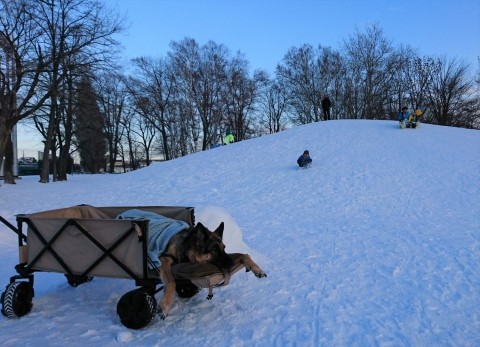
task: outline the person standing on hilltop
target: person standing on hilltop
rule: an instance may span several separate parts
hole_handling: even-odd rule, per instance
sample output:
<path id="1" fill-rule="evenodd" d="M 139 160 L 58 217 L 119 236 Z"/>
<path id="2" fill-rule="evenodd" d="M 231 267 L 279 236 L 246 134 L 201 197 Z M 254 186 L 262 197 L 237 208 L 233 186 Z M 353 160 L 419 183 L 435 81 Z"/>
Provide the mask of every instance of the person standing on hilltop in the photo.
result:
<path id="1" fill-rule="evenodd" d="M 324 120 L 330 120 L 330 114 L 331 102 L 328 96 L 326 94 L 322 100 L 321 105 L 322 107 Z"/>

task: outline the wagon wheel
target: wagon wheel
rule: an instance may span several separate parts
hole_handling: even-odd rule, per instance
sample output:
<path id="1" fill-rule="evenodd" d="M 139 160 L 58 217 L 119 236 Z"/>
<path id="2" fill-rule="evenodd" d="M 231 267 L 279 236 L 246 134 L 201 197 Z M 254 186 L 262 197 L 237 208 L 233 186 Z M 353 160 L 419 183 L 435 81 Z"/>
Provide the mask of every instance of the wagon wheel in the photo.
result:
<path id="1" fill-rule="evenodd" d="M 92 281 L 94 277 L 90 276 L 73 275 L 65 274 L 66 279 L 67 277 L 67 282 L 68 282 L 70 286 L 75 287 L 86 282 L 88 282 Z"/>
<path id="2" fill-rule="evenodd" d="M 129 292 L 128 292 L 122 296 L 117 305 L 117 314 L 119 315 L 121 323 L 128 328 L 135 329 L 139 329 L 148 325 L 155 317 L 157 308 L 157 302 L 154 296 L 143 291 L 139 290 L 134 290 Z"/>
<path id="3" fill-rule="evenodd" d="M 9 318 L 16 318 L 21 317 L 29 313 L 33 305 L 32 301 L 34 294 L 33 288 L 29 282 L 14 282 L 9 284 L 6 288 L 5 292 L 3 292 L 1 297 L 2 305 L 2 309 L 1 311 L 3 315 Z"/>
<path id="4" fill-rule="evenodd" d="M 197 294 L 201 289 L 194 284 L 190 281 L 177 281 L 175 290 L 176 290 L 178 296 L 182 298 L 190 298 Z"/>

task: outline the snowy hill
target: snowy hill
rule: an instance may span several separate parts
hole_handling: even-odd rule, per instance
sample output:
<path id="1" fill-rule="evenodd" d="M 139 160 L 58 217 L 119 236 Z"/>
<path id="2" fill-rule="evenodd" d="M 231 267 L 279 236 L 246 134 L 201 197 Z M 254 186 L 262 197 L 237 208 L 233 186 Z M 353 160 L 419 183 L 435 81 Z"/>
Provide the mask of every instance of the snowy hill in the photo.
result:
<path id="1" fill-rule="evenodd" d="M 119 298 L 134 287 L 134 281 L 99 278 L 75 288 L 70 287 L 62 274 L 35 273 L 35 297 L 32 312 L 19 319 L 0 318 L 0 346 L 168 346 L 193 344 L 205 346 L 476 346 L 480 336 L 480 131 L 425 125 L 416 130 L 399 129 L 395 121 L 348 121 L 323 122 L 297 127 L 281 133 L 241 142 L 166 162 L 124 175 L 72 175 L 67 182 L 39 184 L 37 177 L 25 177 L 14 185 L 1 185 L 0 190 L 0 215 L 14 223 L 15 215 L 81 204 L 100 206 L 149 205 L 182 205 L 195 207 L 197 219 L 213 229 L 222 219 L 226 224 L 225 241 L 228 251 L 248 251 L 269 275 L 266 279 L 258 279 L 249 273 L 242 272 L 234 276 L 228 286 L 216 290 L 213 301 L 206 301 L 206 290 L 187 302 L 176 300 L 165 322 L 157 318 L 143 330 L 128 330 L 119 321 L 115 311 Z M 14 233 L 0 224 L 0 285 L 3 292 L 18 260 L 17 240 Z M 313 160 L 313 168 L 299 170 L 294 161 L 305 149 L 309 149 Z"/>

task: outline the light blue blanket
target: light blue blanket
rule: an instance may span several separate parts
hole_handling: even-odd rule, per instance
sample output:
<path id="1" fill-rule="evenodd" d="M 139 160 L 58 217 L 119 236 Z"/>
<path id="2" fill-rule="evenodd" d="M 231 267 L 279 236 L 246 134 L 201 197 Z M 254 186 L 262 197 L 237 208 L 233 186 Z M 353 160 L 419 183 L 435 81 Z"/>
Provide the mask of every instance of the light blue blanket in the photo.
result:
<path id="1" fill-rule="evenodd" d="M 180 232 L 190 228 L 189 224 L 183 221 L 169 218 L 156 213 L 136 209 L 132 209 L 123 212 L 117 216 L 117 219 L 137 219 L 141 218 L 149 220 L 148 254 L 149 257 L 157 268 L 160 266 L 159 256 L 163 254 L 171 237 Z"/>

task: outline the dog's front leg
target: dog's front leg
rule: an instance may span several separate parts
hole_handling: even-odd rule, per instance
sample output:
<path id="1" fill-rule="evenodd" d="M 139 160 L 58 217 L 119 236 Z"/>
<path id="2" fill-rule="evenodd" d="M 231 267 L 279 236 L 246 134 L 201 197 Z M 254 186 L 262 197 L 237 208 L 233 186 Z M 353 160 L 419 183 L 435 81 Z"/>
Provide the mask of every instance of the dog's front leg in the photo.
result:
<path id="1" fill-rule="evenodd" d="M 161 319 L 165 319 L 167 315 L 168 315 L 172 305 L 176 286 L 175 278 L 174 278 L 171 267 L 173 260 L 169 257 L 160 257 L 161 267 L 161 278 L 164 285 L 164 294 L 159 304 L 159 308 L 161 312 L 159 312 Z"/>
<path id="2" fill-rule="evenodd" d="M 254 262 L 248 254 L 242 254 L 236 258 L 236 262 L 240 262 L 241 263 L 246 267 L 247 271 L 251 270 L 255 275 L 256 277 L 260 278 L 267 277 L 267 275 L 259 266 L 259 265 Z"/>

